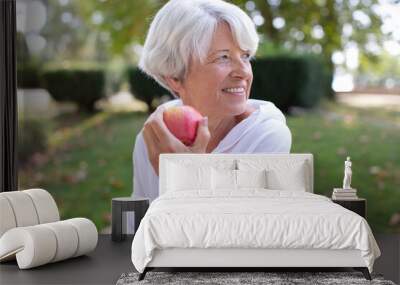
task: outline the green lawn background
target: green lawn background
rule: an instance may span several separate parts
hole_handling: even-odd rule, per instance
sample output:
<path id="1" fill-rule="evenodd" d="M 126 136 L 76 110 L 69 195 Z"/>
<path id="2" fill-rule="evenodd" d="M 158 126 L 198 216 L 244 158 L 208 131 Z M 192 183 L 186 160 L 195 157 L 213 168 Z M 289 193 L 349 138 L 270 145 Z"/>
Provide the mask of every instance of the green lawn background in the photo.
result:
<path id="1" fill-rule="evenodd" d="M 47 190 L 55 197 L 62 218 L 86 217 L 94 221 L 99 230 L 109 227 L 111 218 L 111 197 L 130 196 L 132 189 L 132 151 L 136 135 L 140 130 L 147 117 L 145 112 L 101 112 L 94 115 L 72 114 L 60 116 L 45 125 L 49 136 L 49 147 L 46 153 L 36 154 L 29 165 L 19 172 L 19 189 L 42 188 Z M 312 153 L 314 157 L 314 193 L 330 196 L 334 187 L 342 187 L 344 160 L 350 155 L 353 162 L 353 173 L 352 186 L 358 189 L 358 195 L 367 199 L 368 220 L 374 232 L 400 232 L 400 112 L 380 109 L 357 109 L 330 102 L 323 102 L 320 107 L 312 111 L 287 117 L 287 123 L 293 135 L 291 153 Z"/>

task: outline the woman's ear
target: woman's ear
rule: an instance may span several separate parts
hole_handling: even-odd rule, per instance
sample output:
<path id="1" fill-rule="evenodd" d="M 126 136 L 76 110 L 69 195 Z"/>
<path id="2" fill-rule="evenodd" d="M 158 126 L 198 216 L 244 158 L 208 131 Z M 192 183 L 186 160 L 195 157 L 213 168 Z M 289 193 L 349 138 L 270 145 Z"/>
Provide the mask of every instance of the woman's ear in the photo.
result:
<path id="1" fill-rule="evenodd" d="M 164 77 L 165 80 L 169 87 L 174 93 L 180 97 L 182 96 L 183 92 L 184 91 L 183 86 L 181 82 L 178 78 L 169 76 L 170 77 Z"/>

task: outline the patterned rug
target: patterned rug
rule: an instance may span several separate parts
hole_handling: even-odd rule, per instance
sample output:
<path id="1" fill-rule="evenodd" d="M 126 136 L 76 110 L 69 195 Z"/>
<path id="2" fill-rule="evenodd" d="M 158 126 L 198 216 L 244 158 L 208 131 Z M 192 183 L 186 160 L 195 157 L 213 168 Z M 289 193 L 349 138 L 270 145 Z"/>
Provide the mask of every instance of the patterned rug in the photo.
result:
<path id="1" fill-rule="evenodd" d="M 235 285 L 257 284 L 278 285 L 317 284 L 331 285 L 362 284 L 396 285 L 392 281 L 384 280 L 382 275 L 371 274 L 372 281 L 366 280 L 361 272 L 158 272 L 150 271 L 142 281 L 138 281 L 139 273 L 123 273 L 116 284 L 118 285 L 151 284 L 164 285 L 162 284 L 181 285 L 192 284 Z"/>

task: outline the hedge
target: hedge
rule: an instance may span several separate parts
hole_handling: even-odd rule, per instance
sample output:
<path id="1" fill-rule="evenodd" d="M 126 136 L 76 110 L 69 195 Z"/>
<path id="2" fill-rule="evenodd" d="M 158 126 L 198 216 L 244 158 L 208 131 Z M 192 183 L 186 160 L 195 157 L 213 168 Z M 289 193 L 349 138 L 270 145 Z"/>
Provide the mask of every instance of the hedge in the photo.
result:
<path id="1" fill-rule="evenodd" d="M 298 106 L 306 108 L 311 108 L 317 105 L 321 97 L 331 95 L 332 72 L 329 72 L 322 62 L 317 58 L 309 56 L 276 56 L 276 57 L 256 59 L 252 64 L 254 74 L 251 98 L 271 101 L 284 112 L 287 112 L 291 106 Z"/>
<path id="2" fill-rule="evenodd" d="M 23 88 L 27 89 L 40 88 L 42 87 L 40 70 L 37 66 L 33 65 L 19 65 L 21 66 L 17 66 L 17 84 L 18 88 Z"/>
<path id="3" fill-rule="evenodd" d="M 165 95 L 169 96 L 172 100 L 174 97 L 168 90 L 164 88 L 160 85 L 153 79 L 142 72 L 139 68 L 135 67 L 130 67 L 126 69 L 131 92 L 134 94 L 135 98 L 142 101 L 146 103 L 148 107 L 149 113 L 152 113 L 155 109 L 154 100 L 161 97 Z"/>
<path id="4" fill-rule="evenodd" d="M 105 72 L 101 69 L 92 70 L 76 69 L 52 69 L 50 70 L 45 70 L 42 75 L 44 87 L 48 90 L 52 97 L 57 101 L 70 101 L 75 102 L 81 111 L 94 112 L 95 102 L 105 96 L 104 90 L 105 86 Z"/>

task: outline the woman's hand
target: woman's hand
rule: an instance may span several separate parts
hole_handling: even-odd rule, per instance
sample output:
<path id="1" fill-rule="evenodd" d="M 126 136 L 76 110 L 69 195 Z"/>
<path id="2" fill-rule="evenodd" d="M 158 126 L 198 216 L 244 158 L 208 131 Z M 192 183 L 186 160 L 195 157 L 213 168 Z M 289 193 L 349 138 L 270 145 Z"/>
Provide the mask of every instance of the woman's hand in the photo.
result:
<path id="1" fill-rule="evenodd" d="M 186 146 L 169 131 L 163 120 L 163 114 L 165 107 L 160 105 L 149 117 L 144 124 L 142 132 L 147 148 L 149 159 L 158 177 L 159 173 L 159 155 L 162 153 L 205 153 L 210 137 L 210 133 L 208 127 L 208 121 L 206 116 L 199 124 L 195 141 L 192 146 Z"/>

